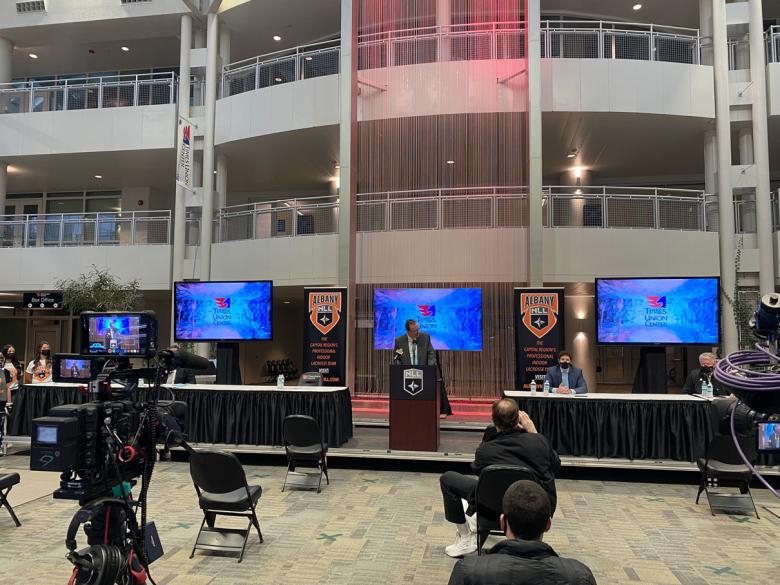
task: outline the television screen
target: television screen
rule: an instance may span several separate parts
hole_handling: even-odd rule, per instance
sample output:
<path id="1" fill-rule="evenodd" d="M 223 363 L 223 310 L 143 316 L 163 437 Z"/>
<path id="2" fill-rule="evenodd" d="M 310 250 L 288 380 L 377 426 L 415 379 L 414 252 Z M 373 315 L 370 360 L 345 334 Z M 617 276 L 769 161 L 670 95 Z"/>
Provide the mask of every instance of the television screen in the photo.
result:
<path id="1" fill-rule="evenodd" d="M 268 340 L 272 338 L 272 281 L 230 282 L 215 282 L 175 282 L 175 340 L 180 341 L 237 341 Z"/>
<path id="2" fill-rule="evenodd" d="M 52 369 L 53 381 L 58 382 L 75 383 L 91 381 L 96 379 L 105 361 L 101 358 L 82 356 L 71 354 L 54 354 L 52 362 Z"/>
<path id="3" fill-rule="evenodd" d="M 148 311 L 128 313 L 96 313 L 86 312 L 81 315 L 82 338 L 81 343 L 81 353 L 91 355 L 110 356 L 147 357 L 155 354 L 156 348 L 156 320 L 153 313 Z"/>
<path id="4" fill-rule="evenodd" d="M 596 279 L 597 339 L 600 344 L 695 344 L 714 345 L 719 343 L 719 279 L 715 277 L 694 277 L 690 278 L 654 278 Z"/>
<path id="5" fill-rule="evenodd" d="M 757 435 L 758 439 L 758 451 L 780 451 L 780 422 L 764 422 L 762 423 L 758 423 L 758 431 Z"/>
<path id="6" fill-rule="evenodd" d="M 422 289 L 374 289 L 374 349 L 393 349 L 395 338 L 405 333 L 405 323 L 407 319 L 413 319 L 419 323 L 420 330 L 430 334 L 433 347 L 440 350 L 469 350 L 478 351 L 482 349 L 482 292 L 480 288 L 454 288 Z"/>

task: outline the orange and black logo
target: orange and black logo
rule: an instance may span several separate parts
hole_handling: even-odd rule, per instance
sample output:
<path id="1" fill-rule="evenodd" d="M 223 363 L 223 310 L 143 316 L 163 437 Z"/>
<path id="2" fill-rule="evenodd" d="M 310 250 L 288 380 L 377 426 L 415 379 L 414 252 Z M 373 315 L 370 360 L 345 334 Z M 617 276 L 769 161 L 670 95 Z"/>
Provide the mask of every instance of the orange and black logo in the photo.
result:
<path id="1" fill-rule="evenodd" d="M 309 294 L 309 317 L 311 322 L 322 335 L 327 335 L 336 325 L 340 321 L 340 317 L 342 306 L 342 292 L 318 292 Z"/>
<path id="2" fill-rule="evenodd" d="M 529 331 L 538 338 L 541 339 L 551 331 L 553 330 L 558 321 L 557 316 L 559 309 L 559 295 L 555 293 L 521 293 L 520 302 L 520 308 L 522 315 L 522 322 Z"/>

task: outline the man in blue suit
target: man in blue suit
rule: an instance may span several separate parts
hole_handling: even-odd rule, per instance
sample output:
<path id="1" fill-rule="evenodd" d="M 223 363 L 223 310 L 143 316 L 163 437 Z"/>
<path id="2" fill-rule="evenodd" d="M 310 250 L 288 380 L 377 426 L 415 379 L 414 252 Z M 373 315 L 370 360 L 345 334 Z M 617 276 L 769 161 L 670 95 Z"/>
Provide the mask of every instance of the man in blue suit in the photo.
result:
<path id="1" fill-rule="evenodd" d="M 556 393 L 561 394 L 583 394 L 587 393 L 587 385 L 581 369 L 574 367 L 572 364 L 571 354 L 566 351 L 560 351 L 558 359 L 558 365 L 548 368 L 545 380 Z"/>

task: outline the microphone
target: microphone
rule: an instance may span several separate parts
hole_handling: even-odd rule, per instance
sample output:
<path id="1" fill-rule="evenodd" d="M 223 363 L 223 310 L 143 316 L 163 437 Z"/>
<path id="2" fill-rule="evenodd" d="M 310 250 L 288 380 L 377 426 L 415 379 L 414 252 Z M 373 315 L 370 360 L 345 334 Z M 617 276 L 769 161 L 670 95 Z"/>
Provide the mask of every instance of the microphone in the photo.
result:
<path id="1" fill-rule="evenodd" d="M 164 360 L 172 362 L 175 368 L 182 368 L 194 370 L 207 370 L 211 368 L 212 364 L 208 359 L 180 349 L 174 352 L 170 350 L 162 350 L 157 353 Z"/>
<path id="2" fill-rule="evenodd" d="M 402 360 L 403 352 L 402 348 L 397 348 L 399 349 L 396 349 L 393 356 L 393 360 L 394 362 L 398 362 Z"/>

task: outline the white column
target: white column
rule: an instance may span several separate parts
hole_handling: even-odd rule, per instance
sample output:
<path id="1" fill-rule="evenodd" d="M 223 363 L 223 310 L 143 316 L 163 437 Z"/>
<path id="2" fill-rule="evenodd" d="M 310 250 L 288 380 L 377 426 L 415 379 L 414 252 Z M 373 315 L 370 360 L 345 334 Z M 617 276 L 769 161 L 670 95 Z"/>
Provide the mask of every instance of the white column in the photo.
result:
<path id="1" fill-rule="evenodd" d="M 219 37 L 218 32 L 219 26 L 218 15 L 208 13 L 207 41 L 206 96 L 205 94 L 206 115 L 203 156 L 203 192 L 200 247 L 200 279 L 205 282 L 211 279 L 211 249 L 213 228 L 214 194 L 214 182 L 215 148 L 214 144 L 217 83 L 218 79 L 217 62 Z"/>
<path id="2" fill-rule="evenodd" d="M 178 103 L 178 109 L 179 115 L 188 118 L 190 114 L 190 53 L 192 46 L 192 17 L 188 14 L 181 16 L 180 47 L 180 69 Z M 175 193 L 172 268 L 172 281 L 174 282 L 182 280 L 186 240 L 186 192 L 185 188 L 177 184 Z M 177 161 L 180 154 L 179 151 L 180 145 L 177 144 Z"/>
<path id="3" fill-rule="evenodd" d="M 527 36 L 528 114 L 528 128 L 529 138 L 528 142 L 529 180 L 529 286 L 542 286 L 544 277 L 543 266 L 542 172 L 542 123 L 541 100 L 541 39 L 540 0 L 527 0 Z"/>
<path id="4" fill-rule="evenodd" d="M 341 76 L 339 168 L 339 285 L 347 287 L 348 305 L 346 309 L 347 319 L 346 366 L 346 385 L 354 391 L 356 374 L 356 357 L 355 337 L 356 317 L 355 313 L 356 301 L 356 222 L 357 218 L 356 201 L 357 177 L 357 41 L 358 9 L 359 3 L 353 0 L 341 0 Z"/>
<path id="5" fill-rule="evenodd" d="M 712 0 L 713 26 L 713 41 L 716 119 L 716 135 L 718 163 L 717 179 L 719 215 L 719 241 L 721 286 L 729 296 L 733 296 L 735 291 L 736 275 L 734 264 L 735 249 L 734 240 L 734 218 L 733 195 L 731 180 L 731 140 L 726 13 L 724 0 Z M 725 297 L 721 301 L 722 313 L 722 351 L 727 354 L 738 349 L 738 337 L 733 308 Z"/>
<path id="6" fill-rule="evenodd" d="M 753 132 L 751 127 L 744 127 L 737 130 L 737 137 L 739 157 L 739 165 L 750 165 L 754 164 Z"/>
<path id="7" fill-rule="evenodd" d="M 13 45 L 10 41 L 4 38 L 0 37 L 0 83 L 6 83 L 11 81 L 12 77 L 12 67 Z M 8 164 L 0 160 L 0 215 L 4 215 L 7 193 L 7 184 Z"/>
<path id="8" fill-rule="evenodd" d="M 218 203 L 217 208 L 219 210 L 227 206 L 227 185 L 228 175 L 227 158 L 225 154 L 217 150 L 216 173 L 216 183 L 217 199 Z"/>
<path id="9" fill-rule="evenodd" d="M 437 0 L 436 23 L 441 34 L 439 48 L 439 61 L 446 62 L 450 61 L 451 43 L 449 35 L 451 23 L 451 0 Z"/>
<path id="10" fill-rule="evenodd" d="M 701 49 L 701 65 L 712 65 L 713 61 L 712 32 L 712 0 L 699 0 L 699 17 L 700 19 L 699 30 Z"/>
<path id="11" fill-rule="evenodd" d="M 220 29 L 219 42 L 219 53 L 222 66 L 228 65 L 230 63 L 231 55 L 231 40 L 230 31 L 223 27 Z"/>
<path id="12" fill-rule="evenodd" d="M 750 16 L 749 28 L 750 42 L 750 62 L 752 89 L 753 151 L 756 173 L 756 202 L 757 240 L 759 251 L 759 285 L 762 293 L 775 292 L 775 280 L 770 183 L 770 176 L 768 142 L 768 128 L 766 70 L 761 0 L 749 0 Z"/>

